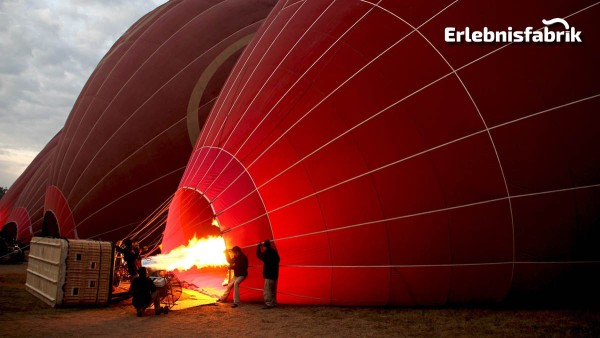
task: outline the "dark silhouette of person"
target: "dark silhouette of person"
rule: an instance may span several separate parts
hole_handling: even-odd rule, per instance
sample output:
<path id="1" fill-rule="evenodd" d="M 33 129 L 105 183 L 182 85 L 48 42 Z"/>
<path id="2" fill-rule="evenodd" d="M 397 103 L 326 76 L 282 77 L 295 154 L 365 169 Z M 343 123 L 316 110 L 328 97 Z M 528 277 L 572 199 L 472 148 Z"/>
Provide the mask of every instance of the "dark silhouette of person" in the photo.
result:
<path id="1" fill-rule="evenodd" d="M 139 249 L 133 247 L 133 243 L 130 239 L 126 239 L 123 241 L 124 247 L 116 246 L 115 249 L 118 252 L 123 254 L 123 258 L 127 264 L 128 271 L 132 279 L 136 275 L 138 270 L 137 263 L 139 256 Z"/>
<path id="2" fill-rule="evenodd" d="M 168 309 L 165 305 L 164 309 L 160 307 L 160 303 L 159 292 L 151 279 L 147 275 L 147 271 L 145 267 L 140 267 L 138 270 L 138 276 L 134 278 L 131 285 L 132 295 L 132 305 L 135 307 L 138 317 L 142 316 L 146 308 L 153 304 L 154 306 L 155 314 L 158 315 L 163 312 L 167 313 Z"/>
<path id="3" fill-rule="evenodd" d="M 263 278 L 265 279 L 263 292 L 264 296 L 265 307 L 262 309 L 269 309 L 276 306 L 276 296 L 277 282 L 279 274 L 279 269 L 280 257 L 278 253 L 271 245 L 271 241 L 267 240 L 262 243 L 258 243 L 256 254 L 259 259 L 264 262 L 263 269 Z"/>
<path id="4" fill-rule="evenodd" d="M 21 249 L 17 244 L 16 238 L 10 231 L 6 226 L 0 232 L 0 263 L 19 263 L 23 261 L 24 257 L 23 253 Z"/>
<path id="5" fill-rule="evenodd" d="M 225 250 L 226 259 L 230 263 L 230 267 L 234 270 L 234 276 L 233 281 L 229 281 L 229 282 L 225 291 L 218 301 L 223 302 L 227 299 L 230 293 L 232 288 L 234 289 L 234 299 L 232 307 L 238 307 L 240 302 L 240 295 L 239 286 L 246 278 L 248 274 L 248 259 L 247 257 L 238 246 L 234 246 L 231 250 Z M 230 257 L 229 253 L 230 253 L 234 256 Z"/>

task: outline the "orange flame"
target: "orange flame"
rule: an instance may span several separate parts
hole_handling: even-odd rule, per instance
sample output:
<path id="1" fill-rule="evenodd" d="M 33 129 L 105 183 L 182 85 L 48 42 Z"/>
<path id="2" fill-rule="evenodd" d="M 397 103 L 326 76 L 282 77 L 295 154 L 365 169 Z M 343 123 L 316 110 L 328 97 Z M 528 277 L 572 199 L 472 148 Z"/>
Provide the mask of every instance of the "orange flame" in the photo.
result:
<path id="1" fill-rule="evenodd" d="M 152 269 L 173 271 L 172 270 L 186 271 L 195 266 L 200 269 L 204 267 L 216 267 L 228 265 L 224 252 L 226 248 L 225 243 L 222 237 L 212 236 L 199 239 L 195 236 L 189 242 L 187 246 L 182 245 L 172 250 L 168 253 L 155 256 L 145 259 L 143 265 Z"/>

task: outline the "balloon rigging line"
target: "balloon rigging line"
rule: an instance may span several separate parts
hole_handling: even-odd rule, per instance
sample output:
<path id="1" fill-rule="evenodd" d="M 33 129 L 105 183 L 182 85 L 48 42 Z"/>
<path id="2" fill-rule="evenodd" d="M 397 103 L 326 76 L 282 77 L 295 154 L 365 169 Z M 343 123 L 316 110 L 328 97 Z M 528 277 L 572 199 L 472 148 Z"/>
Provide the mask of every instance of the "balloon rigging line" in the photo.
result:
<path id="1" fill-rule="evenodd" d="M 130 227 L 133 225 L 139 224 L 139 221 L 135 221 L 124 225 L 119 226 L 106 231 L 99 234 L 95 234 L 95 235 L 89 237 L 89 239 L 94 239 L 99 238 L 104 235 L 109 233 L 117 231 L 121 229 Z"/>
<path id="2" fill-rule="evenodd" d="M 305 1 L 307 0 L 299 0 L 293 3 L 288 5 L 289 0 L 286 0 L 286 3 L 282 6 L 282 10 L 281 11 L 285 10 L 297 4 L 302 2 L 303 3 L 307 2 Z"/>
<path id="3" fill-rule="evenodd" d="M 180 167 L 160 177 L 156 178 L 153 180 L 126 193 L 114 199 L 109 203 L 108 203 L 100 208 L 99 208 L 93 213 L 89 215 L 85 218 L 79 222 L 79 226 L 85 222 L 90 218 L 94 216 L 97 213 L 129 195 L 158 181 L 161 180 L 166 177 L 176 174 L 176 173 L 185 169 L 185 167 Z"/>
<path id="4" fill-rule="evenodd" d="M 136 237 L 144 228 L 148 226 L 168 209 L 169 205 L 173 198 L 173 194 L 171 194 L 153 211 L 141 222 L 133 229 L 127 234 L 126 238 Z"/>
<path id="5" fill-rule="evenodd" d="M 161 237 L 159 237 L 153 242 L 147 246 L 153 248 L 145 252 L 141 252 L 140 257 L 143 258 L 154 255 L 155 251 L 156 251 L 160 248 L 159 247 L 161 241 Z"/>
<path id="6" fill-rule="evenodd" d="M 130 82 L 151 59 L 156 55 L 158 55 L 159 51 L 177 34 L 185 28 L 192 22 L 196 20 L 212 9 L 224 3 L 226 1 L 221 1 L 221 2 L 214 4 L 195 16 L 184 24 L 172 34 L 155 49 L 153 51 L 135 71 L 119 89 L 117 93 L 113 96 L 110 101 L 96 120 L 93 126 L 88 132 L 86 137 L 80 146 L 78 151 L 71 162 L 71 165 L 65 176 L 69 176 L 72 168 L 87 141 L 106 112 L 113 104 Z M 118 132 L 123 126 L 126 123 L 139 111 L 140 107 L 123 122 L 119 128 L 112 133 L 112 134 L 98 150 L 91 160 L 87 162 L 87 166 L 80 172 L 78 178 L 73 185 L 75 188 L 83 175 L 94 161 L 98 154 Z M 146 104 L 153 96 L 170 82 L 170 80 L 165 83 L 146 100 L 142 105 Z M 179 72 L 177 74 L 181 73 L 187 66 Z M 144 34 L 148 32 L 148 30 L 144 30 Z M 134 44 L 140 40 L 137 38 Z M 209 49 L 210 51 L 214 46 Z"/>
<path id="7" fill-rule="evenodd" d="M 302 8 L 305 3 L 304 3 L 298 7 L 298 8 L 279 31 L 276 36 L 271 42 L 257 64 L 240 90 L 239 93 L 234 100 L 229 109 L 226 116 L 228 117 L 231 111 L 233 106 L 241 96 L 250 80 L 258 69 L 266 54 L 276 42 L 278 38 L 298 11 Z M 230 86 L 227 96 L 223 100 L 219 100 L 221 104 L 215 115 L 211 112 L 214 117 L 211 121 L 211 125 L 206 134 L 206 138 L 204 138 L 204 132 L 205 128 L 203 128 L 196 144 L 207 141 L 213 127 L 216 123 L 216 119 L 218 118 L 227 99 L 229 94 L 234 86 Z M 218 137 L 226 123 L 222 123 L 211 143 L 216 143 Z M 267 30 L 268 30 L 279 16 L 280 12 L 279 11 L 274 19 L 261 36 L 261 38 L 266 35 Z M 253 53 L 260 41 L 260 40 L 254 45 Z M 203 166 L 206 156 L 199 165 Z M 245 61 L 247 62 L 250 59 L 250 55 Z M 238 74 L 238 77 L 241 73 L 242 68 Z M 198 181 L 201 181 L 205 178 L 203 178 Z M 213 112 L 215 109 L 213 106 Z M 204 141 L 199 140 L 204 139 Z"/>
<path id="8" fill-rule="evenodd" d="M 172 199 L 172 195 L 158 208 L 151 214 L 151 217 L 148 217 L 137 226 L 128 236 L 133 239 L 137 238 L 143 232 L 148 228 L 159 228 L 166 220 L 166 214 L 169 208 L 169 205 Z"/>
<path id="9" fill-rule="evenodd" d="M 176 173 L 185 169 L 185 167 L 181 167 L 174 170 L 145 184 L 134 189 L 114 199 L 110 202 L 98 209 L 93 213 L 89 215 L 78 223 L 75 228 L 79 227 L 81 225 L 96 214 L 102 210 L 106 208 L 115 203 L 121 199 L 131 194 L 152 184 L 164 178 L 172 175 Z"/>
<path id="10" fill-rule="evenodd" d="M 168 199 L 166 204 L 162 205 L 153 212 L 150 217 L 148 217 L 144 220 L 133 230 L 127 235 L 127 238 L 135 239 L 146 229 L 150 227 L 155 228 L 160 227 L 166 220 L 166 216 L 165 214 L 168 210 L 171 199 Z"/>
<path id="11" fill-rule="evenodd" d="M 594 264 L 592 265 L 600 264 L 600 261 L 594 260 L 596 261 L 541 261 L 537 262 L 533 261 L 512 261 L 490 262 L 464 263 L 431 264 L 410 264 L 388 265 L 290 265 L 282 264 L 279 266 L 290 268 L 323 268 L 342 269 L 349 268 L 353 269 L 360 268 L 385 268 L 383 269 L 392 268 L 411 268 L 452 267 L 486 266 L 508 265 L 519 264 Z"/>
<path id="12" fill-rule="evenodd" d="M 30 220 L 30 225 L 32 225 L 40 221 L 42 219 L 39 219 L 33 223 L 31 223 L 31 215 L 35 215 L 41 212 L 43 212 L 44 207 L 42 203 L 34 212 L 31 213 L 27 210 L 29 209 L 23 208 L 23 209 L 27 215 L 29 222 Z"/>
<path id="13" fill-rule="evenodd" d="M 163 215 L 162 218 L 163 219 L 159 222 L 157 222 L 157 225 L 151 228 L 142 235 L 138 241 L 141 242 L 145 240 L 158 230 L 162 228 L 162 227 L 166 222 L 166 215 Z"/>
<path id="14" fill-rule="evenodd" d="M 307 233 L 296 235 L 277 238 L 277 241 L 282 241 L 327 233 L 335 231 L 345 230 L 353 228 L 394 221 L 437 213 L 449 211 L 487 204 L 504 201 L 510 197 L 502 197 L 499 198 L 476 202 L 455 206 L 421 212 L 371 221 L 358 223 L 354 224 Z M 568 188 L 532 193 L 517 195 L 513 195 L 511 198 L 514 199 L 565 192 L 579 190 L 591 189 L 596 188 L 600 188 L 600 184 L 593 185 L 590 185 Z"/>
<path id="15" fill-rule="evenodd" d="M 600 93 L 598 94 L 597 94 L 580 99 L 557 106 L 529 115 L 510 121 L 506 122 L 490 127 L 489 130 L 491 130 L 505 126 L 511 124 L 543 114 L 551 111 L 567 107 L 568 106 L 586 101 L 600 97 Z"/>
<path id="16" fill-rule="evenodd" d="M 140 237 L 136 236 L 130 238 L 138 242 L 142 242 L 144 241 L 154 234 L 157 230 L 162 229 L 164 230 L 163 224 L 164 226 L 166 222 L 166 215 L 163 215 L 153 226 L 148 228 L 144 229 L 144 232 L 138 236 Z M 161 233 L 159 235 L 163 233 L 161 231 Z"/>

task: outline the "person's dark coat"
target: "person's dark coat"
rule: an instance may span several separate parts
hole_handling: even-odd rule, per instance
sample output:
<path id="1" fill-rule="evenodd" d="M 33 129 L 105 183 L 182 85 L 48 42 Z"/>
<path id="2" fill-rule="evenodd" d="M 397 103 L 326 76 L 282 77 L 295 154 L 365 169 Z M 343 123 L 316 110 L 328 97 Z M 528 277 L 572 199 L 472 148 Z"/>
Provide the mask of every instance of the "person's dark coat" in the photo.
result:
<path id="1" fill-rule="evenodd" d="M 226 258 L 229 263 L 233 269 L 234 271 L 234 275 L 235 277 L 246 276 L 248 275 L 248 259 L 246 255 L 240 250 L 241 251 L 238 251 L 237 255 L 232 258 L 229 257 L 229 255 L 226 255 Z"/>
<path id="2" fill-rule="evenodd" d="M 133 299 L 132 300 L 132 305 L 137 308 L 142 307 L 147 307 L 151 303 L 152 299 L 152 292 L 156 291 L 156 287 L 150 278 L 145 276 L 137 276 L 132 282 L 131 287 Z"/>
<path id="3" fill-rule="evenodd" d="M 266 249 L 264 253 L 261 251 L 260 244 L 257 248 L 257 257 L 264 262 L 263 271 L 263 278 L 267 279 L 276 280 L 278 279 L 280 258 L 278 252 L 274 249 L 269 246 L 265 246 Z"/>

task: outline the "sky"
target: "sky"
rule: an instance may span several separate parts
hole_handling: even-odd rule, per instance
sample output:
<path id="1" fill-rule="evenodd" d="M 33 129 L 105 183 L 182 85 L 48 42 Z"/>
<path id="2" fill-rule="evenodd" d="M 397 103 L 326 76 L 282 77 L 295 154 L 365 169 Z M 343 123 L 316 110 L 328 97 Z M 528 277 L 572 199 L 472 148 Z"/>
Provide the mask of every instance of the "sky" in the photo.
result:
<path id="1" fill-rule="evenodd" d="M 0 0 L 0 186 L 9 187 L 57 132 L 61 130 L 75 102 L 85 83 L 98 63 L 118 38 L 141 17 L 168 0 Z"/>

